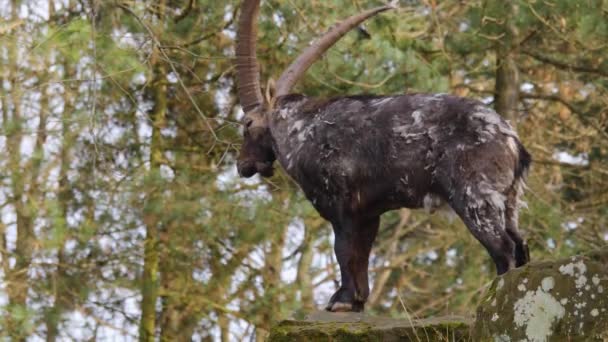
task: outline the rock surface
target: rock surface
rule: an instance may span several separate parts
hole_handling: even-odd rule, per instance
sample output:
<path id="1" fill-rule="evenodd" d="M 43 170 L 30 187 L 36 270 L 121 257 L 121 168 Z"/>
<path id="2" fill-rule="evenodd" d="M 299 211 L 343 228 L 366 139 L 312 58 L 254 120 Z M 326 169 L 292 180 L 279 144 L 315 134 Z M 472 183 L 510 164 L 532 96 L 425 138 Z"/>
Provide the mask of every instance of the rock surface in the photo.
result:
<path id="1" fill-rule="evenodd" d="M 469 334 L 472 319 L 463 317 L 449 317 L 411 320 L 374 317 L 359 313 L 341 313 L 315 312 L 303 320 L 284 320 L 272 329 L 268 341 L 274 342 L 283 341 L 470 341 Z"/>
<path id="2" fill-rule="evenodd" d="M 555 261 L 534 263 L 512 271 L 495 279 L 482 300 L 482 304 L 478 307 L 473 336 L 473 341 L 530 341 L 534 342 L 547 341 L 579 341 L 608 340 L 608 248 L 588 254 Z"/>
<path id="3" fill-rule="evenodd" d="M 608 246 L 601 250 L 582 255 L 554 261 L 534 262 L 496 278 L 488 288 L 477 311 L 474 324 L 471 318 L 459 317 L 432 318 L 416 320 L 379 318 L 357 313 L 339 313 L 317 312 L 302 320 L 285 320 L 272 329 L 269 341 L 497 341 L 501 342 L 520 341 L 540 342 L 549 341 L 608 341 Z"/>

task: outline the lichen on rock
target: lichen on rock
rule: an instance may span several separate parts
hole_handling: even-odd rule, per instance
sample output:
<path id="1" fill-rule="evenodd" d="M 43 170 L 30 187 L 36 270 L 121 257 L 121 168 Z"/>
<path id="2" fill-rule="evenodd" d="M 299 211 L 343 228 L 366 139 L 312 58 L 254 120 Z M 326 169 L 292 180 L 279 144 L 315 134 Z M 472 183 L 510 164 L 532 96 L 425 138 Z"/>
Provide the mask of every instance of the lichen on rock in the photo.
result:
<path id="1" fill-rule="evenodd" d="M 514 306 L 514 322 L 517 327 L 525 327 L 526 331 L 526 335 L 530 341 L 537 342 L 545 341 L 552 333 L 551 329 L 554 322 L 562 318 L 565 312 L 564 308 L 556 298 L 545 290 L 545 286 L 541 286 L 535 291 L 527 291 L 524 297 L 517 300 Z"/>
<path id="2" fill-rule="evenodd" d="M 474 341 L 530 341 L 535 342 L 573 340 L 602 340 L 608 337 L 608 298 L 602 295 L 603 289 L 608 283 L 608 247 L 603 250 L 580 256 L 549 262 L 538 262 L 529 264 L 521 268 L 513 270 L 498 278 L 490 285 L 478 309 L 473 336 Z"/>

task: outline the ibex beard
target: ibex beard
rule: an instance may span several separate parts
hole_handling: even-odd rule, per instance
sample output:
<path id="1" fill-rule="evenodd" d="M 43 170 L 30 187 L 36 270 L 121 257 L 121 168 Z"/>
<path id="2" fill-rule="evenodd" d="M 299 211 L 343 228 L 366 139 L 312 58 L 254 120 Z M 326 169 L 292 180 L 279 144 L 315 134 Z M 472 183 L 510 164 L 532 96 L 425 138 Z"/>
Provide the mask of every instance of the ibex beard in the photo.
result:
<path id="1" fill-rule="evenodd" d="M 288 93 L 292 85 L 306 69 L 298 65 L 289 67 L 277 84 L 277 97 L 269 104 L 262 100 L 254 55 L 255 47 L 254 30 L 259 1 L 244 1 L 239 29 L 239 43 L 236 56 L 244 56 L 237 64 L 239 83 L 239 96 L 245 112 L 245 126 L 244 139 L 237 165 L 240 174 L 247 178 L 257 173 L 270 177 L 275 159 L 298 184 L 321 216 L 331 223 L 335 234 L 334 250 L 340 268 L 341 284 L 325 309 L 332 311 L 362 311 L 369 295 L 368 274 L 368 259 L 379 227 L 380 215 L 387 211 L 399 208 L 429 208 L 446 204 L 463 220 L 469 230 L 488 251 L 496 266 L 497 273 L 502 274 L 529 261 L 528 249 L 518 230 L 518 209 L 524 181 L 531 159 L 512 127 L 495 112 L 478 101 L 441 94 L 418 94 L 387 96 L 346 96 L 329 99 L 319 99 Z M 389 8 L 381 7 L 348 19 L 337 27 L 343 32 L 357 22 Z M 330 31 L 303 53 L 318 57 L 318 49 L 327 49 L 331 44 L 323 40 L 329 36 L 336 41 L 339 37 Z M 302 61 L 298 63 L 311 64 L 311 60 Z"/>

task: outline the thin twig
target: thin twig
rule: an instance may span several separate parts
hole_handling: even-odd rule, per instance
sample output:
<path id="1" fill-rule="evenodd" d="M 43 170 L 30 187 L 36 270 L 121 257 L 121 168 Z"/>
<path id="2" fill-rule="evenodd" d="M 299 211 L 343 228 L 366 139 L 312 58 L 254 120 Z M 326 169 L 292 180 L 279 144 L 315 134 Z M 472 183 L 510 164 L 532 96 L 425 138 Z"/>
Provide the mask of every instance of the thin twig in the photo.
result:
<path id="1" fill-rule="evenodd" d="M 216 143 L 219 142 L 225 144 L 231 144 L 231 142 L 225 141 L 218 137 L 209 121 L 209 119 L 202 111 L 194 99 L 187 87 L 186 87 L 173 62 L 162 48 L 160 42 L 150 27 L 135 13 L 131 9 L 126 6 L 122 4 L 118 3 L 117 6 L 135 18 L 146 30 L 150 36 L 153 40 L 155 47 L 160 51 L 164 58 L 168 63 L 170 67 L 178 81 L 181 87 L 184 91 L 195 109 L 197 113 L 201 118 L 209 130 L 210 133 L 213 137 Z"/>

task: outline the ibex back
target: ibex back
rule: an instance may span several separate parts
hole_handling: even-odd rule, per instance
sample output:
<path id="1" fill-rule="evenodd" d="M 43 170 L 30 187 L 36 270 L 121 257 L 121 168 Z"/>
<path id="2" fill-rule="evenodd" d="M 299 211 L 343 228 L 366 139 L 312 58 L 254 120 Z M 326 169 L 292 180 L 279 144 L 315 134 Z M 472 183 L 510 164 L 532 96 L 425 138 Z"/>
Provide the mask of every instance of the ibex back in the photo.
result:
<path id="1" fill-rule="evenodd" d="M 512 127 L 495 112 L 478 101 L 444 94 L 417 94 L 386 96 L 346 96 L 325 100 L 288 93 L 294 83 L 319 56 L 346 32 L 370 16 L 390 8 L 384 6 L 350 18 L 334 28 L 306 50 L 279 79 L 277 98 L 269 103 L 264 102 L 259 91 L 258 70 L 255 61 L 255 26 L 259 1 L 244 1 L 239 28 L 239 43 L 237 47 L 239 96 L 246 114 L 244 140 L 238 162 L 239 173 L 247 178 L 258 172 L 264 176 L 272 176 L 272 163 L 277 160 L 302 189 L 319 213 L 333 225 L 335 236 L 335 253 L 341 270 L 341 286 L 326 305 L 329 311 L 361 311 L 369 294 L 368 275 L 368 258 L 379 227 L 379 216 L 386 211 L 403 207 L 431 209 L 447 204 L 456 212 L 471 232 L 489 252 L 499 274 L 529 262 L 527 247 L 518 230 L 518 203 L 524 184 L 524 177 L 531 160 Z"/>

